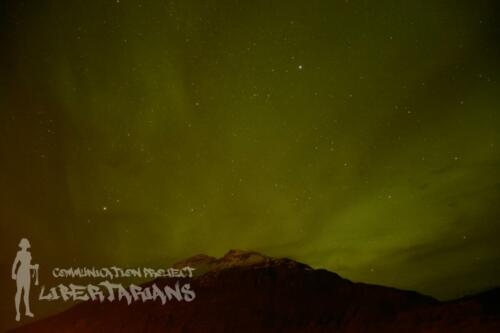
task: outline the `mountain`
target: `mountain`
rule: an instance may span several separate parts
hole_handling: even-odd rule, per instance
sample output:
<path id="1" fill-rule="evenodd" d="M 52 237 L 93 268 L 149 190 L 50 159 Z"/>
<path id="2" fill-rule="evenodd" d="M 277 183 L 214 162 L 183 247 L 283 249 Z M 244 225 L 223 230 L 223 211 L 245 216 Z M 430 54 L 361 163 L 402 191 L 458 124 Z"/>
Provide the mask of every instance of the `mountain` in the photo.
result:
<path id="1" fill-rule="evenodd" d="M 289 259 L 274 259 L 258 253 L 232 250 L 219 259 L 203 255 L 196 256 L 174 265 L 178 268 L 189 266 L 197 268 L 195 277 L 189 279 L 159 278 L 141 286 L 145 288 L 155 285 L 161 288 L 174 285 L 176 281 L 190 284 L 190 289 L 196 292 L 196 298 L 190 302 L 184 301 L 167 301 L 163 306 L 159 301 L 141 302 L 105 302 L 89 301 L 81 303 L 62 313 L 30 324 L 12 331 L 18 333 L 70 332 L 74 333 L 93 332 L 165 332 L 192 333 L 223 332 L 233 333 L 240 332 L 402 332 L 500 332 L 499 289 L 451 302 L 442 302 L 415 292 L 361 283 L 354 283 L 326 270 L 316 269 Z"/>

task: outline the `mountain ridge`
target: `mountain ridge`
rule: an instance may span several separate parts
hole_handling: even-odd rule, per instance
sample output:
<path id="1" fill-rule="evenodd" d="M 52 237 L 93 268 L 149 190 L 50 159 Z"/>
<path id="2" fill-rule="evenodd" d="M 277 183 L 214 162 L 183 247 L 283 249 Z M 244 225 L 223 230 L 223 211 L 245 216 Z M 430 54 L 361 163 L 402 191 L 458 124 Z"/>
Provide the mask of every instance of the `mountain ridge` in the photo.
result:
<path id="1" fill-rule="evenodd" d="M 500 315 L 498 309 L 498 292 L 487 293 L 450 302 L 442 302 L 418 292 L 349 281 L 335 273 L 322 269 L 314 269 L 306 265 L 287 258 L 272 258 L 254 251 L 231 250 L 220 258 L 198 255 L 176 263 L 174 267 L 192 266 L 198 271 L 192 279 L 158 278 L 143 285 L 148 286 L 155 284 L 161 287 L 177 282 L 188 283 L 196 293 L 196 299 L 191 302 L 173 302 L 162 305 L 157 302 L 135 303 L 128 305 L 124 302 L 109 303 L 83 302 L 62 313 L 24 326 L 12 331 L 18 333 L 41 332 L 186 332 L 190 333 L 205 332 L 424 332 L 500 332 Z"/>

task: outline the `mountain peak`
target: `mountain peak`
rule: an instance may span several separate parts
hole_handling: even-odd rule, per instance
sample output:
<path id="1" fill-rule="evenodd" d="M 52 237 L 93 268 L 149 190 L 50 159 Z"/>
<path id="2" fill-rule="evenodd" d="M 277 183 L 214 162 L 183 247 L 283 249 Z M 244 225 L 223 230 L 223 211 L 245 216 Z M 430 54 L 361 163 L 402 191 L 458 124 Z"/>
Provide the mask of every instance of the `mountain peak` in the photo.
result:
<path id="1" fill-rule="evenodd" d="M 285 265 L 289 267 L 301 267 L 305 269 L 310 269 L 310 267 L 287 258 L 280 258 L 278 259 L 267 256 L 255 251 L 250 251 L 234 249 L 230 249 L 224 256 L 217 258 L 203 254 L 196 255 L 175 264 L 174 267 L 180 267 L 189 266 L 196 269 L 196 275 L 200 275 L 210 271 L 218 271 L 235 268 L 248 267 L 266 267 L 280 265 Z"/>
<path id="2" fill-rule="evenodd" d="M 207 255 L 196 255 L 178 263 L 177 267 L 190 266 L 196 268 L 195 276 L 188 281 L 192 290 L 196 291 L 196 299 L 190 303 L 168 302 L 138 302 L 131 306 L 120 303 L 106 303 L 84 302 L 58 315 L 18 328 L 15 333 L 31 333 L 72 332 L 77 333 L 100 332 L 188 332 L 192 333 L 211 332 L 292 332 L 296 333 L 325 332 L 349 333 L 354 332 L 416 333 L 427 332 L 453 332 L 458 333 L 481 332 L 500 332 L 500 318 L 497 298 L 498 294 L 494 291 L 480 296 L 444 303 L 418 293 L 362 283 L 353 283 L 332 272 L 320 269 L 315 269 L 290 259 L 276 259 L 253 251 L 231 250 L 218 259 Z M 169 278 L 154 280 L 159 287 L 178 282 Z"/>
<path id="3" fill-rule="evenodd" d="M 275 260 L 270 257 L 266 256 L 254 251 L 246 251 L 242 250 L 230 249 L 224 256 L 218 260 L 218 264 L 219 268 L 227 268 L 237 266 L 251 266 L 267 264 Z"/>

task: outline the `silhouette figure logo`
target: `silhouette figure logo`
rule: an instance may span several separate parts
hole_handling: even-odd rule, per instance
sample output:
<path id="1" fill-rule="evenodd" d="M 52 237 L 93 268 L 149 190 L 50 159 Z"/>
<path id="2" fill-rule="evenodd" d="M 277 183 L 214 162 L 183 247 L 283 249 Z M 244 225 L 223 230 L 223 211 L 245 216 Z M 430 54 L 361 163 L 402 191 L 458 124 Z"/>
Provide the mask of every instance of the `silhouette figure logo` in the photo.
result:
<path id="1" fill-rule="evenodd" d="M 34 314 L 31 312 L 29 302 L 31 282 L 32 275 L 35 279 L 35 285 L 38 285 L 38 270 L 39 266 L 38 264 L 32 265 L 31 262 L 32 259 L 31 254 L 28 250 L 31 246 L 27 238 L 22 238 L 19 244 L 20 250 L 18 251 L 12 267 L 12 279 L 16 281 L 17 290 L 15 296 L 16 321 L 20 321 L 21 315 L 20 316 L 21 296 L 23 296 L 23 298 L 25 309 L 25 315 L 29 317 L 34 317 Z"/>

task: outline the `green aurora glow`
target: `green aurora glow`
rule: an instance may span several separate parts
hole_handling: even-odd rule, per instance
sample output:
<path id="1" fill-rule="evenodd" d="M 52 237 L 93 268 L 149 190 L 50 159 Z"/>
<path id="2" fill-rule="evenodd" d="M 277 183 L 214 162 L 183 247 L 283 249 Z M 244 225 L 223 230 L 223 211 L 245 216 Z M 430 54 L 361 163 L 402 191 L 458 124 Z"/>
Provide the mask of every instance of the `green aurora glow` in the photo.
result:
<path id="1" fill-rule="evenodd" d="M 19 238 L 30 238 L 35 260 L 43 265 L 161 264 L 199 253 L 221 255 L 231 248 L 258 250 L 272 256 L 287 256 L 317 267 L 324 267 L 352 280 L 417 290 L 440 298 L 455 297 L 496 285 L 500 279 L 500 116 L 498 7 L 491 1 L 176 1 L 2 1 L 1 8 L 0 145 L 2 279 L 7 279 Z"/>

